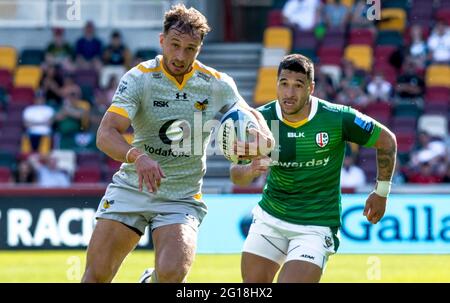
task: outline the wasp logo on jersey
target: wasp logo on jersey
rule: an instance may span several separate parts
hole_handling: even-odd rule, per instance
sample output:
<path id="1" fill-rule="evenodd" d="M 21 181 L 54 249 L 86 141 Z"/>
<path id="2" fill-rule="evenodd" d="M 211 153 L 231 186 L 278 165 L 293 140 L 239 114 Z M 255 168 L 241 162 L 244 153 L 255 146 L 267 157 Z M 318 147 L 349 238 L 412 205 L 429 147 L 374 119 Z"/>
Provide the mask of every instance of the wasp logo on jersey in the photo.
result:
<path id="1" fill-rule="evenodd" d="M 208 105 L 208 99 L 206 99 L 202 102 L 198 101 L 194 104 L 194 107 L 198 110 L 202 111 L 206 110 L 206 109 Z"/>
<path id="2" fill-rule="evenodd" d="M 210 82 L 211 77 L 204 73 L 200 72 L 198 72 L 198 77 L 206 81 L 206 82 Z"/>
<path id="3" fill-rule="evenodd" d="M 329 136 L 327 132 L 321 132 L 316 134 L 316 143 L 319 147 L 323 148 L 324 147 L 328 144 L 329 140 Z"/>
<path id="4" fill-rule="evenodd" d="M 101 211 L 103 212 L 107 210 L 109 207 L 110 209 L 110 206 L 114 204 L 114 200 L 109 200 L 105 199 L 102 206 L 102 210 Z"/>
<path id="5" fill-rule="evenodd" d="M 160 73 L 153 73 L 152 76 L 154 79 L 162 79 L 162 74 Z"/>

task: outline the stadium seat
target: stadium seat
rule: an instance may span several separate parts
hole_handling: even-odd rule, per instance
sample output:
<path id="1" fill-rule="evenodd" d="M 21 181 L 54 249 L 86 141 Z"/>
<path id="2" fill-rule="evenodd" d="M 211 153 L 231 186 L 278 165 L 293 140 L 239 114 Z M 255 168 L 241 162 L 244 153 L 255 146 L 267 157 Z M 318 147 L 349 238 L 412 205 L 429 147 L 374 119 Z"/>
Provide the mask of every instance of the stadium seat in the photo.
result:
<path id="1" fill-rule="evenodd" d="M 385 30 L 403 32 L 405 28 L 406 24 L 406 18 L 407 16 L 405 10 L 400 8 L 383 8 L 381 12 L 381 20 L 378 24 L 378 29 L 381 30 Z"/>
<path id="2" fill-rule="evenodd" d="M 256 104 L 261 105 L 276 99 L 276 92 L 277 72 L 277 68 L 260 68 L 256 87 L 254 100 Z"/>
<path id="3" fill-rule="evenodd" d="M 345 50 L 344 55 L 346 59 L 350 61 L 354 64 L 356 68 L 362 69 L 366 71 L 371 71 L 372 69 L 372 61 L 373 59 L 372 48 L 366 45 L 350 45 L 345 48 Z"/>
<path id="4" fill-rule="evenodd" d="M 313 31 L 303 31 L 295 30 L 294 33 L 294 43 L 293 48 L 296 49 L 306 49 L 304 48 L 311 49 L 316 49 L 318 45 L 318 41 Z"/>
<path id="5" fill-rule="evenodd" d="M 283 19 L 282 10 L 271 10 L 268 15 L 267 26 L 270 27 L 279 26 L 283 26 L 284 24 Z"/>
<path id="6" fill-rule="evenodd" d="M 379 118 L 385 117 L 388 119 L 390 119 L 392 115 L 392 109 L 391 104 L 387 102 L 381 101 L 382 102 L 377 102 L 371 103 L 365 107 L 364 112 L 365 114 L 378 120 L 379 120 Z"/>
<path id="7" fill-rule="evenodd" d="M 279 64 L 286 53 L 284 49 L 278 48 L 263 48 L 261 58 L 261 66 L 264 67 L 278 67 Z"/>
<path id="8" fill-rule="evenodd" d="M 448 104 L 450 99 L 450 88 L 444 87 L 427 87 L 426 91 L 425 100 L 426 103 L 443 103 Z"/>
<path id="9" fill-rule="evenodd" d="M 158 51 L 154 49 L 145 48 L 141 48 L 136 51 L 135 57 L 140 58 L 144 61 L 150 60 L 155 58 L 158 54 Z"/>
<path id="10" fill-rule="evenodd" d="M 382 62 L 384 63 L 388 63 L 389 65 L 389 61 L 392 54 L 396 51 L 396 47 L 394 46 L 386 45 L 382 45 L 380 46 L 376 46 L 375 51 L 375 62 L 378 64 Z"/>
<path id="11" fill-rule="evenodd" d="M 42 75 L 42 71 L 40 67 L 29 65 L 19 65 L 16 70 L 14 78 L 14 86 L 17 87 L 29 87 L 35 90 L 39 87 Z"/>
<path id="12" fill-rule="evenodd" d="M 100 153 L 96 152 L 80 152 L 76 154 L 77 160 L 77 165 L 80 166 L 99 165 L 97 164 L 102 163 L 102 157 Z"/>
<path id="13" fill-rule="evenodd" d="M 413 117 L 416 119 L 421 113 L 421 111 L 417 104 L 409 103 L 400 103 L 395 105 L 394 110 L 394 116 L 398 117 L 401 116 L 406 116 Z"/>
<path id="14" fill-rule="evenodd" d="M 374 33 L 370 30 L 366 29 L 354 29 L 352 30 L 351 30 L 348 44 L 364 44 L 373 46 L 375 39 Z"/>
<path id="15" fill-rule="evenodd" d="M 264 39 L 263 43 L 264 47 L 271 48 L 281 48 L 289 52 L 291 51 L 293 42 L 292 33 L 290 28 L 284 27 L 268 27 L 264 32 Z"/>
<path id="16" fill-rule="evenodd" d="M 404 43 L 403 41 L 403 37 L 401 33 L 397 31 L 379 31 L 377 37 L 376 42 L 377 46 L 384 45 L 390 45 L 396 47 L 402 47 Z"/>
<path id="17" fill-rule="evenodd" d="M 22 104 L 27 105 L 34 103 L 35 94 L 33 90 L 33 89 L 26 87 L 14 87 L 11 89 L 10 96 L 10 105 L 13 103 L 18 103 Z"/>
<path id="18" fill-rule="evenodd" d="M 450 66 L 448 65 L 432 65 L 427 68 L 426 73 L 425 81 L 427 87 L 433 87 L 433 86 L 450 88 Z"/>
<path id="19" fill-rule="evenodd" d="M 327 47 L 323 46 L 318 50 L 319 63 L 325 65 L 340 65 L 342 60 L 343 52 L 342 48 L 338 47 Z"/>
<path id="20" fill-rule="evenodd" d="M 448 102 L 442 103 L 432 103 L 426 102 L 424 105 L 424 114 L 439 114 L 446 113 L 448 112 L 450 108 Z"/>
<path id="21" fill-rule="evenodd" d="M 373 74 L 379 73 L 381 72 L 386 80 L 392 84 L 394 87 L 395 85 L 398 77 L 398 73 L 397 69 L 390 64 L 388 63 L 375 61 L 375 63 L 373 69 Z"/>
<path id="22" fill-rule="evenodd" d="M 341 0 L 340 2 L 344 5 L 348 7 L 349 8 L 351 8 L 353 5 L 355 1 L 356 0 Z M 331 3 L 329 4 L 335 3 L 335 0 L 327 0 L 326 1 L 322 1 L 322 2 Z"/>
<path id="23" fill-rule="evenodd" d="M 6 90 L 9 90 L 12 86 L 13 80 L 12 75 L 10 71 L 6 69 L 0 69 L 0 88 L 2 88 Z"/>
<path id="24" fill-rule="evenodd" d="M 425 114 L 420 116 L 418 122 L 418 131 L 424 131 L 434 137 L 438 137 L 444 139 L 448 136 L 447 121 L 447 117 L 443 115 L 435 115 Z"/>
<path id="25" fill-rule="evenodd" d="M 396 116 L 392 118 L 391 129 L 395 132 L 406 132 L 410 131 L 411 132 L 415 132 L 416 128 L 416 119 L 415 117 L 403 116 Z"/>
<path id="26" fill-rule="evenodd" d="M 415 139 L 415 132 L 399 132 L 395 133 L 397 141 L 397 149 L 399 153 L 407 153 L 411 152 L 413 145 L 414 147 Z"/>
<path id="27" fill-rule="evenodd" d="M 20 65 L 39 65 L 43 62 L 45 58 L 45 54 L 43 50 L 37 49 L 24 49 L 21 54 L 19 62 Z"/>
<path id="28" fill-rule="evenodd" d="M 0 183 L 9 183 L 11 180 L 12 174 L 10 169 L 6 167 L 1 167 L 0 165 Z"/>
<path id="29" fill-rule="evenodd" d="M 118 170 L 120 167 L 122 163 L 123 162 L 117 161 L 109 157 L 106 158 L 106 163 L 107 167 L 111 168 L 112 169 Z"/>
<path id="30" fill-rule="evenodd" d="M 0 148 L 0 167 L 7 167 L 11 169 L 13 169 L 15 168 L 16 160 L 16 153 L 14 153 L 4 150 Z"/>
<path id="31" fill-rule="evenodd" d="M 17 52 L 15 48 L 7 46 L 0 46 L 0 69 L 6 69 L 10 71 L 11 73 L 16 68 L 17 62 Z"/>
<path id="32" fill-rule="evenodd" d="M 305 56 L 312 60 L 313 62 L 317 62 L 317 58 L 316 54 L 315 49 L 305 48 L 300 48 L 298 49 L 294 49 L 293 52 L 294 53 L 300 54 Z"/>
<path id="33" fill-rule="evenodd" d="M 94 89 L 98 87 L 98 78 L 99 78 L 96 70 L 94 69 L 80 69 L 75 72 L 75 74 L 74 78 L 76 83 L 81 86 L 86 86 L 90 87 Z"/>
<path id="34" fill-rule="evenodd" d="M 322 41 L 322 45 L 329 47 L 339 47 L 344 48 L 345 44 L 345 31 L 338 29 L 328 29 Z"/>
<path id="35" fill-rule="evenodd" d="M 406 10 L 408 7 L 408 0 L 391 0 L 387 1 L 383 1 L 382 6 L 384 8 L 400 8 Z M 413 1 L 416 2 L 418 1 Z"/>
<path id="36" fill-rule="evenodd" d="M 78 167 L 75 171 L 74 178 L 74 182 L 77 183 L 96 183 L 101 181 L 101 173 L 100 166 L 94 166 L 90 165 L 88 166 L 84 166 Z"/>
<path id="37" fill-rule="evenodd" d="M 447 9 L 441 9 L 437 10 L 436 15 L 436 19 L 440 21 L 443 21 L 445 24 L 450 25 L 450 10 L 449 8 Z"/>

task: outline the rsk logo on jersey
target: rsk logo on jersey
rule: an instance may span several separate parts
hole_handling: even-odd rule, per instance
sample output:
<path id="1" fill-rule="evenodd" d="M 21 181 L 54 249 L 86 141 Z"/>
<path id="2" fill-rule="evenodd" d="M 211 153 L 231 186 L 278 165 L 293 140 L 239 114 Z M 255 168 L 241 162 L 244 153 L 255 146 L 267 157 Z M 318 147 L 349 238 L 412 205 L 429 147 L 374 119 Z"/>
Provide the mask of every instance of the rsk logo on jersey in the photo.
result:
<path id="1" fill-rule="evenodd" d="M 208 99 L 206 99 L 202 102 L 198 101 L 194 104 L 194 107 L 198 110 L 202 111 L 206 110 L 206 109 L 208 105 Z"/>
<path id="2" fill-rule="evenodd" d="M 329 138 L 328 133 L 324 132 L 321 132 L 316 134 L 316 143 L 319 147 L 323 148 L 324 147 L 328 144 L 329 140 Z"/>

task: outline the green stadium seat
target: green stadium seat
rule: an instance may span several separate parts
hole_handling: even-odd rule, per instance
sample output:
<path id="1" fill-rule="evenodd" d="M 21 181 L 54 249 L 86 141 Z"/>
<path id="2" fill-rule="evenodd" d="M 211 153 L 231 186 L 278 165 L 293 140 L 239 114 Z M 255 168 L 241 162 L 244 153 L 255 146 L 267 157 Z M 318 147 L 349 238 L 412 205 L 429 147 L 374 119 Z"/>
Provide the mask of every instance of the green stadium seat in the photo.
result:
<path id="1" fill-rule="evenodd" d="M 377 38 L 376 43 L 377 46 L 384 45 L 391 45 L 400 47 L 403 46 L 403 38 L 402 34 L 397 31 L 380 31 L 378 34 Z"/>
<path id="2" fill-rule="evenodd" d="M 44 61 L 45 55 L 44 51 L 39 49 L 26 49 L 22 51 L 19 61 L 19 64 L 24 65 L 39 65 Z"/>

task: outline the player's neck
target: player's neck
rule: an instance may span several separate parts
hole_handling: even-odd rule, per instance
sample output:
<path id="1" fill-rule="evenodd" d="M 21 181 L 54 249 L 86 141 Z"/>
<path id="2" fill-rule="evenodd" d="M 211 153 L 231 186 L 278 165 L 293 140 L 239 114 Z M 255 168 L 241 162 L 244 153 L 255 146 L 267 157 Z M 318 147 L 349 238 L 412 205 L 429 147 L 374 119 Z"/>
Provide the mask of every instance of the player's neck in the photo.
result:
<path id="1" fill-rule="evenodd" d="M 193 65 L 192 64 L 188 70 L 187 70 L 185 74 L 181 75 L 176 75 L 172 74 L 170 70 L 165 63 L 163 59 L 162 62 L 162 64 L 165 71 L 171 76 L 180 84 L 182 84 L 184 79 L 184 76 L 192 71 L 193 67 Z"/>
<path id="2" fill-rule="evenodd" d="M 294 114 L 290 115 L 284 114 L 286 113 L 282 113 L 283 119 L 288 120 L 286 121 L 294 123 L 302 121 L 308 118 L 310 114 L 311 110 L 311 98 L 308 99 L 310 100 L 308 100 L 300 111 Z"/>

